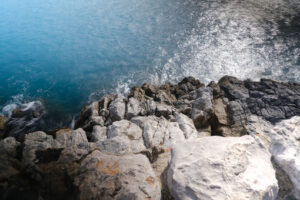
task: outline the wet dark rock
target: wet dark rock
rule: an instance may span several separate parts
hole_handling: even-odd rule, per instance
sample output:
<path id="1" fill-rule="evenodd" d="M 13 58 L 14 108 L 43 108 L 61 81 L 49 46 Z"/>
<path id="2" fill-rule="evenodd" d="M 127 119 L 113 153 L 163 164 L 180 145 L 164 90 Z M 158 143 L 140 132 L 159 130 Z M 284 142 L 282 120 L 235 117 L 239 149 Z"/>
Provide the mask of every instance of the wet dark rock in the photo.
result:
<path id="1" fill-rule="evenodd" d="M 245 99 L 249 97 L 249 93 L 246 87 L 245 86 L 243 81 L 236 79 L 238 78 L 227 76 L 225 76 L 219 80 L 218 84 L 223 92 L 224 92 L 224 96 L 225 96 L 230 100 L 234 100 L 238 99 L 240 100 Z"/>
<path id="2" fill-rule="evenodd" d="M 227 98 L 231 101 L 239 100 L 240 107 L 244 110 L 244 114 L 241 113 L 241 109 L 232 110 L 232 114 L 235 115 L 241 116 L 240 114 L 245 116 L 250 113 L 260 116 L 269 121 L 275 123 L 283 119 L 286 119 L 296 115 L 300 114 L 299 100 L 300 92 L 300 84 L 292 83 L 282 83 L 267 79 L 263 79 L 259 82 L 251 81 L 252 80 L 241 81 L 233 77 L 223 77 L 219 82 L 220 87 L 223 93 L 223 96 Z M 246 116 L 241 118 L 247 118 Z"/>
<path id="3" fill-rule="evenodd" d="M 188 93 L 201 87 L 206 86 L 203 84 L 198 80 L 193 77 L 186 77 L 180 82 L 179 82 L 177 87 L 174 87 L 174 91 L 173 92 L 176 96 L 178 98 Z"/>
<path id="4" fill-rule="evenodd" d="M 91 123 L 93 117 L 99 116 L 99 103 L 97 102 L 93 102 L 93 103 L 87 106 L 82 109 L 79 117 L 75 124 L 75 128 L 86 126 L 84 127 L 88 128 L 93 125 Z M 90 124 L 92 125 L 89 125 Z"/>
<path id="5" fill-rule="evenodd" d="M 37 130 L 41 129 L 43 125 L 43 117 L 45 116 L 46 112 L 44 105 L 39 101 L 35 101 L 27 104 L 24 104 L 23 107 L 17 108 L 13 111 L 12 116 L 6 120 L 5 125 L 4 136 L 6 137 L 10 136 L 14 137 L 18 137 L 22 136 L 27 133 Z"/>

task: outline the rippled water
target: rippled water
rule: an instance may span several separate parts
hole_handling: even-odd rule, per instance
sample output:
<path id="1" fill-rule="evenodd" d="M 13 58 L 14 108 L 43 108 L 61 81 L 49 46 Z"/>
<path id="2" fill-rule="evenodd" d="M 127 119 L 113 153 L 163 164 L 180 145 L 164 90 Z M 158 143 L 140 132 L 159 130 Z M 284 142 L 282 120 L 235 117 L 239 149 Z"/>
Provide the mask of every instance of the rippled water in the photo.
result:
<path id="1" fill-rule="evenodd" d="M 300 81 L 300 0 L 294 0 L 172 0 L 89 0 L 56 0 L 46 1 L 30 0 L 26 1 L 9 0 L 0 2 L 0 103 L 6 114 L 15 102 L 22 103 L 40 99 L 47 107 L 50 124 L 67 125 L 84 104 L 109 92 L 119 92 L 126 93 L 131 86 L 147 81 L 154 83 L 173 82 L 190 75 L 195 77 L 206 83 L 212 80 L 217 80 L 224 75 L 232 75 L 244 79 L 248 78 L 257 79 L 264 77 L 285 81 Z"/>

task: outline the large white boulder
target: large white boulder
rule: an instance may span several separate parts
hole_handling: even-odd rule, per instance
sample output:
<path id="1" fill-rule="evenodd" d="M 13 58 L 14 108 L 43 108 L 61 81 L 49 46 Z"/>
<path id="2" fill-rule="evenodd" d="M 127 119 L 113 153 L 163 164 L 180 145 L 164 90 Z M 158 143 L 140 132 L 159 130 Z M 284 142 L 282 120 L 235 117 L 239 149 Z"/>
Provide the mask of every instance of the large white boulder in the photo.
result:
<path id="1" fill-rule="evenodd" d="M 267 149 L 257 140 L 251 136 L 235 137 L 222 137 L 214 136 L 201 138 L 194 141 L 189 141 L 178 143 L 173 147 L 168 175 L 168 184 L 171 194 L 175 199 L 186 200 L 192 200 L 196 199 L 205 200 L 257 200 L 261 199 L 266 200 L 271 200 L 276 199 L 278 188 L 277 182 L 271 160 L 271 155 Z"/>

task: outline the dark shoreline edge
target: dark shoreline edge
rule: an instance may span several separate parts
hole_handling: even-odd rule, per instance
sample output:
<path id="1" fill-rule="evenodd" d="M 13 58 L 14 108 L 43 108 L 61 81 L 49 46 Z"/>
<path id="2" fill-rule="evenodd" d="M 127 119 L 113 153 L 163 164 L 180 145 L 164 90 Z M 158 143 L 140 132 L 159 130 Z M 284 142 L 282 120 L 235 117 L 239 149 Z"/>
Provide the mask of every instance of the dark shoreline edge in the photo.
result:
<path id="1" fill-rule="evenodd" d="M 234 77 L 225 76 L 216 83 L 213 81 L 206 86 L 212 89 L 213 93 L 213 99 L 221 98 L 226 101 L 231 101 L 240 100 L 239 104 L 243 107 L 245 114 L 254 114 L 262 117 L 270 122 L 275 123 L 293 116 L 300 115 L 300 97 L 299 93 L 300 83 L 274 81 L 270 79 L 261 79 L 259 82 L 248 80 L 241 81 Z M 200 81 L 192 77 L 187 77 L 177 84 L 173 84 L 169 83 L 158 86 L 145 83 L 141 86 L 134 86 L 130 91 L 128 97 L 124 97 L 124 103 L 128 103 L 129 98 L 133 97 L 139 100 L 145 101 L 136 95 L 144 95 L 145 98 L 151 98 L 156 102 L 172 106 L 179 111 L 191 117 L 190 112 L 192 105 L 181 105 L 180 98 L 190 92 L 201 87 L 205 87 Z M 52 133 L 61 129 L 71 128 L 69 127 L 64 127 L 47 130 L 43 129 L 43 125 L 47 124 L 47 120 L 42 118 L 46 115 L 44 105 L 39 101 L 34 101 L 32 108 L 23 111 L 19 108 L 14 110 L 11 117 L 0 116 L 0 138 L 11 136 L 18 137 L 28 133 L 42 129 L 47 132 Z M 84 117 L 79 113 L 75 120 L 75 128 L 79 128 Z M 102 122 L 98 125 L 109 125 L 109 122 Z M 159 95 L 165 95 L 164 99 L 160 99 Z M 140 115 L 149 115 L 149 113 L 140 113 Z M 182 111 L 184 106 L 189 107 Z M 135 94 L 140 91 L 142 94 Z M 83 113 L 85 108 L 80 112 Z M 96 124 L 98 122 L 90 122 Z M 159 112 L 157 115 L 160 116 Z"/>

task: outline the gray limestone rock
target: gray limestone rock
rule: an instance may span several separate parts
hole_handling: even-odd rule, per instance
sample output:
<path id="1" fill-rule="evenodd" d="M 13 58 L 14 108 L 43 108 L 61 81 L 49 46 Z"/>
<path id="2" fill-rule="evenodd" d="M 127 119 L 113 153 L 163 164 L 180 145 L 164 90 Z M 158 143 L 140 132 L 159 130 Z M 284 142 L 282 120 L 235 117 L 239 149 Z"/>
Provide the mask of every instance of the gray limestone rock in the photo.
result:
<path id="1" fill-rule="evenodd" d="M 147 199 L 160 200 L 161 196 L 160 183 L 158 179 L 155 175 L 148 159 L 144 156 L 140 154 L 134 155 L 135 154 L 121 156 L 117 156 L 106 154 L 104 154 L 97 150 L 95 150 L 83 160 L 77 175 L 76 175 L 74 184 L 78 187 L 79 193 L 79 199 L 106 199 L 110 200 L 117 199 L 130 199 L 134 200 Z"/>

